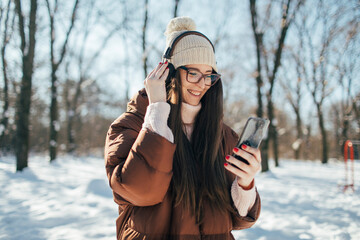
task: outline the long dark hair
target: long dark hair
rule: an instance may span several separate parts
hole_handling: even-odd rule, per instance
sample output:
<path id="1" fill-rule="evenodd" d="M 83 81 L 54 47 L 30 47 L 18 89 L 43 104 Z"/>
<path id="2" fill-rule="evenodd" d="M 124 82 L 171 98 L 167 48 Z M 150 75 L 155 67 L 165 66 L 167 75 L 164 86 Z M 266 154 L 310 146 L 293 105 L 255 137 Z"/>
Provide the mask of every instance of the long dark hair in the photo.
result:
<path id="1" fill-rule="evenodd" d="M 211 207 L 226 211 L 232 209 L 226 176 L 224 166 L 224 154 L 221 146 L 223 135 L 223 95 L 221 79 L 207 91 L 201 100 L 202 107 L 195 120 L 190 142 L 183 131 L 183 125 L 181 115 L 181 104 L 182 100 L 181 89 L 181 83 L 179 71 L 178 70 L 171 82 L 167 87 L 168 97 L 168 101 L 171 105 L 169 121 L 169 125 L 173 132 L 174 136 L 174 140 L 177 145 L 174 157 L 173 170 L 172 189 L 175 200 L 175 204 L 181 204 L 195 215 L 197 222 L 201 222 L 202 218 L 202 209 L 205 199 L 210 202 Z"/>

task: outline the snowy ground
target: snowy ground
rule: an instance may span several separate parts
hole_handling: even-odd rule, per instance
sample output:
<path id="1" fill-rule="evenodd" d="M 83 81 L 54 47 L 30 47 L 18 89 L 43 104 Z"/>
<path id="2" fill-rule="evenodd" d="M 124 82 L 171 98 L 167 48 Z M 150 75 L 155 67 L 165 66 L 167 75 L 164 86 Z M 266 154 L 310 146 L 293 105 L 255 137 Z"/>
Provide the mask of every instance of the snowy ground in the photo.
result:
<path id="1" fill-rule="evenodd" d="M 53 240 L 64 239 L 115 239 L 115 220 L 117 216 L 117 207 L 113 200 L 106 179 L 103 160 L 99 158 L 77 158 L 68 156 L 59 158 L 55 163 L 49 164 L 45 156 L 31 156 L 29 163 L 29 168 L 20 173 L 15 173 L 15 157 L 0 157 L 0 239 L 20 239 L 35 240 L 49 239 Z M 332 162 L 327 165 L 323 165 L 317 162 L 282 160 L 280 168 L 272 168 L 271 173 L 259 174 L 256 181 L 262 200 L 262 211 L 260 219 L 251 229 L 240 231 L 233 231 L 236 239 L 286 240 L 299 239 L 360 239 L 360 161 L 355 161 L 355 194 L 350 191 L 344 194 L 340 191 L 337 185 L 344 179 L 344 165 L 340 162 Z"/>

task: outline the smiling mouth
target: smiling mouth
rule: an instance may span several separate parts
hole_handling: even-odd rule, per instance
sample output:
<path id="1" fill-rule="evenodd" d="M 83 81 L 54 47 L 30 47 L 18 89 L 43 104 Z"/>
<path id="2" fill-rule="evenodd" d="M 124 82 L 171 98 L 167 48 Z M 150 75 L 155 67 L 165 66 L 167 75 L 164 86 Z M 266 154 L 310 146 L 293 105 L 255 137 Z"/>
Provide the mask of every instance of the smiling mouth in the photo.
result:
<path id="1" fill-rule="evenodd" d="M 189 93 L 197 97 L 201 95 L 201 92 L 195 92 L 191 90 L 188 90 Z"/>

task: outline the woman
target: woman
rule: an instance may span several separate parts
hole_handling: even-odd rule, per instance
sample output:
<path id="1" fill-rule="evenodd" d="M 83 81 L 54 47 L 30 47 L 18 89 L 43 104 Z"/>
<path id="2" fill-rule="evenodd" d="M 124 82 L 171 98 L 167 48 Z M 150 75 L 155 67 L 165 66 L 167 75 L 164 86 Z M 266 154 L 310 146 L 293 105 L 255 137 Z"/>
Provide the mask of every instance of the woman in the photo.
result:
<path id="1" fill-rule="evenodd" d="M 195 23 L 189 17 L 180 17 L 170 20 L 166 33 L 168 50 L 165 55 L 167 62 L 161 62 L 148 76 L 144 82 L 145 86 L 128 104 L 127 111 L 111 124 L 107 136 L 105 150 L 105 161 L 107 174 L 114 196 L 114 200 L 119 206 L 119 216 L 116 222 L 118 239 L 234 239 L 230 231 L 252 227 L 258 217 L 260 212 L 260 199 L 254 184 L 254 176 L 259 171 L 261 159 L 259 150 L 244 146 L 240 149 L 234 148 L 238 139 L 236 133 L 223 123 L 223 111 L 222 84 L 217 69 L 213 46 L 206 36 L 195 31 Z M 233 152 L 249 161 L 248 165 L 232 157 Z M 175 74 L 169 73 L 173 67 Z"/>

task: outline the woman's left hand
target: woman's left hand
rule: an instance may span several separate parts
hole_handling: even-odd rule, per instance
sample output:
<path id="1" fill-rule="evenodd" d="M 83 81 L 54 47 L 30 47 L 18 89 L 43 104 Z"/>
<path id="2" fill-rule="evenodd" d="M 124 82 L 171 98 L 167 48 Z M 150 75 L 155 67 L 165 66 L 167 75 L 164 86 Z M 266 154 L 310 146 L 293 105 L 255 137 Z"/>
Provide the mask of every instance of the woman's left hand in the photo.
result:
<path id="1" fill-rule="evenodd" d="M 249 164 L 239 160 L 232 156 L 228 155 L 226 157 L 226 161 L 224 165 L 226 169 L 234 174 L 238 177 L 238 183 L 243 189 L 247 190 L 252 188 L 254 183 L 253 182 L 255 175 L 260 171 L 261 167 L 261 153 L 259 149 L 253 148 L 243 144 L 240 149 L 234 147 L 233 152 L 237 155 L 248 161 Z"/>

